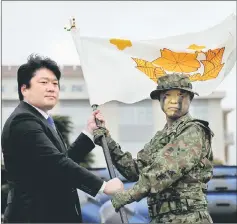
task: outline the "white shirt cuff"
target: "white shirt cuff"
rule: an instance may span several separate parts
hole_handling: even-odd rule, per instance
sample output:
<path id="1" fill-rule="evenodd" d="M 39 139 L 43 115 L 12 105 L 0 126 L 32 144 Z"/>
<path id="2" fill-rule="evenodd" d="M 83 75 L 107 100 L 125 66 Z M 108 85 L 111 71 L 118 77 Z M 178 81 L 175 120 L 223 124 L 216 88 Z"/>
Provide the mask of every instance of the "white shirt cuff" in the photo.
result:
<path id="1" fill-rule="evenodd" d="M 99 191 L 99 193 L 103 193 L 107 182 L 105 181 L 104 181 L 102 186 L 101 187 Z"/>
<path id="2" fill-rule="evenodd" d="M 92 134 L 85 130 L 83 130 L 82 133 L 83 133 L 89 137 L 94 144 L 94 136 Z"/>

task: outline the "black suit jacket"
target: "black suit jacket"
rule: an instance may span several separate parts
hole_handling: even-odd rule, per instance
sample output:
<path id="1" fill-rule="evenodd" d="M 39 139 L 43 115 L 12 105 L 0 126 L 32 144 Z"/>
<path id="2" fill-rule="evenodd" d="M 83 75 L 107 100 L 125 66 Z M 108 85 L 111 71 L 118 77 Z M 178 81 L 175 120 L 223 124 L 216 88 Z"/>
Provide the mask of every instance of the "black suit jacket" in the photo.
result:
<path id="1" fill-rule="evenodd" d="M 20 103 L 5 123 L 2 133 L 2 148 L 5 166 L 8 174 L 8 179 L 11 185 L 11 189 L 8 196 L 8 205 L 5 212 L 5 218 L 6 222 L 16 222 L 20 223 L 24 222 L 53 223 L 65 223 L 82 222 L 80 208 L 76 208 L 76 204 L 79 204 L 76 187 L 93 196 L 97 194 L 103 183 L 103 180 L 94 175 L 84 168 L 78 165 L 81 159 L 95 147 L 92 141 L 85 135 L 81 133 L 74 143 L 67 150 L 61 136 L 48 124 L 46 119 L 33 107 L 22 101 Z"/>

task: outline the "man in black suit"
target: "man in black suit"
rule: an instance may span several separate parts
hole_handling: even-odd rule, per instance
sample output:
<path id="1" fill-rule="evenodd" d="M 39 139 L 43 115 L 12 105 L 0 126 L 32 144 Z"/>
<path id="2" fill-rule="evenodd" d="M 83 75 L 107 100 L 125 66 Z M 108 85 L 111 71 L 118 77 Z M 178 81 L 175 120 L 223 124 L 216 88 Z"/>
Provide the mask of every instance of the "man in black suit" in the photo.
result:
<path id="1" fill-rule="evenodd" d="M 101 113 L 98 111 L 93 112 L 88 121 L 86 129 L 81 133 L 73 144 L 67 149 L 60 134 L 57 130 L 52 119 L 47 112 L 57 104 L 59 93 L 59 82 L 61 73 L 56 63 L 50 59 L 31 55 L 28 59 L 27 63 L 20 66 L 17 73 L 18 91 L 20 102 L 14 111 L 7 120 L 2 131 L 2 150 L 10 188 L 7 204 L 4 216 L 4 223 L 11 223 L 15 222 L 22 223 L 78 223 L 82 222 L 79 201 L 76 188 L 80 189 L 94 197 L 99 191 L 109 195 L 113 195 L 116 191 L 123 190 L 123 183 L 117 178 L 105 182 L 78 164 L 95 146 L 93 142 L 93 132 L 97 127 L 95 121 L 95 116 Z"/>

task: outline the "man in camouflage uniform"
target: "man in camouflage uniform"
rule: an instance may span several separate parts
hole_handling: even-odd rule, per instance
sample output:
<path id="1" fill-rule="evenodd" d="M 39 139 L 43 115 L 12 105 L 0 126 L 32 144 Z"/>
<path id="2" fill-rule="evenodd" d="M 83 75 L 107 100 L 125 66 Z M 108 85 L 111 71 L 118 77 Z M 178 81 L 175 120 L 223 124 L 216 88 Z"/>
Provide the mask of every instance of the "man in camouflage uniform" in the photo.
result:
<path id="1" fill-rule="evenodd" d="M 178 74 L 173 74 L 160 77 L 158 80 L 158 85 L 156 90 L 152 91 L 150 95 L 152 99 L 160 101 L 161 108 L 166 115 L 167 122 L 163 130 L 157 132 L 154 136 L 137 155 L 137 159 L 133 159 L 130 152 L 123 152 L 118 144 L 112 139 L 107 130 L 102 128 L 95 130 L 94 139 L 97 144 L 100 144 L 100 137 L 105 134 L 113 163 L 120 173 L 129 180 L 138 182 L 131 189 L 121 192 L 116 193 L 112 199 L 112 203 L 116 211 L 121 207 L 132 202 L 141 200 L 142 198 L 147 197 L 148 208 L 152 223 L 212 223 L 212 220 L 207 210 L 207 201 L 205 191 L 207 187 L 206 183 L 211 179 L 213 168 L 210 161 L 212 160 L 211 141 L 213 134 L 208 126 L 208 122 L 192 118 L 188 112 L 191 101 L 196 93 L 192 89 L 192 85 L 187 76 Z"/>

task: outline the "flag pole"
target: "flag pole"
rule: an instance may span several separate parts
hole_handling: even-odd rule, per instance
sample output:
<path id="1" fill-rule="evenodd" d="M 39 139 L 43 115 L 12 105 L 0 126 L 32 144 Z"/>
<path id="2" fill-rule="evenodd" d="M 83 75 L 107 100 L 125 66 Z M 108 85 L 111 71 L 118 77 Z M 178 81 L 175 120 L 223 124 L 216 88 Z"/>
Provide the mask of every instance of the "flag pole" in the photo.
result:
<path id="1" fill-rule="evenodd" d="M 101 139 L 101 145 L 103 149 L 104 154 L 108 169 L 109 173 L 111 179 L 116 177 L 116 174 L 113 166 L 111 157 L 110 155 L 108 146 L 104 134 Z M 119 209 L 119 211 L 122 223 L 129 223 L 128 220 L 124 207 L 123 207 Z M 72 18 L 72 20 L 69 20 L 70 24 L 70 26 L 69 28 L 65 27 L 63 28 L 67 31 L 71 31 L 71 30 L 76 28 L 76 25 L 75 18 Z M 98 105 L 92 105 L 93 111 L 95 111 L 98 107 Z M 96 121 L 97 126 L 101 125 L 100 124 L 100 122 L 97 118 Z"/>
<path id="2" fill-rule="evenodd" d="M 116 177 L 116 174 L 113 166 L 112 161 L 109 150 L 104 134 L 101 139 L 101 145 L 103 149 L 104 154 L 108 169 L 109 173 L 111 179 Z M 129 223 L 128 220 L 127 215 L 123 206 L 119 210 L 120 215 L 122 223 Z M 92 105 L 93 111 L 95 111 L 98 107 L 98 105 Z M 96 121 L 97 126 L 101 125 L 100 124 L 100 122 L 97 118 Z"/>

